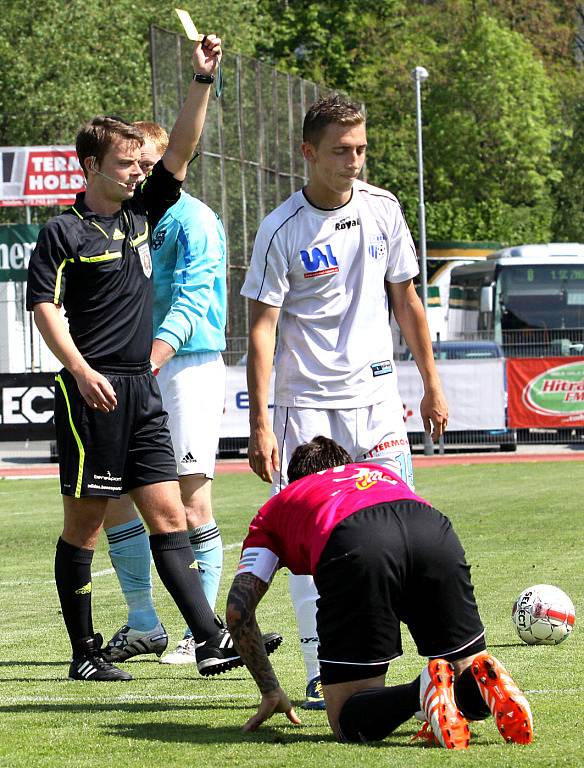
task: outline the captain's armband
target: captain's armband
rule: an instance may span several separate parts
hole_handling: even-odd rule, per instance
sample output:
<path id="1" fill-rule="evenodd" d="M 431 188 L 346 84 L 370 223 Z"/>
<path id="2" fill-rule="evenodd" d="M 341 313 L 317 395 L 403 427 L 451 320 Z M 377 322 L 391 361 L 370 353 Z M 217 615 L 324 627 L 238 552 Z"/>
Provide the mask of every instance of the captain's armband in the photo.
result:
<path id="1" fill-rule="evenodd" d="M 251 573 L 267 584 L 269 584 L 278 567 L 279 559 L 271 550 L 261 547 L 251 547 L 243 550 L 237 570 L 236 576 L 243 573 Z"/>

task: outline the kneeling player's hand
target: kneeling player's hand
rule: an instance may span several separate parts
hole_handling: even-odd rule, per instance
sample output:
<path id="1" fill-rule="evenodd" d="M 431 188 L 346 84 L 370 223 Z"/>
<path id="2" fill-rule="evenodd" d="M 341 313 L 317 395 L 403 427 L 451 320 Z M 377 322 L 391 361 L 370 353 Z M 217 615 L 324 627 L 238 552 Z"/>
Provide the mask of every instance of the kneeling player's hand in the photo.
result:
<path id="1" fill-rule="evenodd" d="M 262 693 L 261 701 L 257 713 L 249 719 L 243 727 L 243 731 L 254 731 L 258 729 L 260 725 L 276 713 L 284 713 L 290 722 L 295 725 L 301 724 L 301 720 L 296 714 L 285 692 L 280 687 L 274 690 L 266 693 Z"/>

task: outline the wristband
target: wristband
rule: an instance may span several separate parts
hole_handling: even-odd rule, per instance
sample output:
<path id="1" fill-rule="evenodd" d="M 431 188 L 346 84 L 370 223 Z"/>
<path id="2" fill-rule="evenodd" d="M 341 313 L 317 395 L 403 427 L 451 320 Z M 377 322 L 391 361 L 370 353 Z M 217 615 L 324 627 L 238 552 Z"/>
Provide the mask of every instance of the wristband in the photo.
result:
<path id="1" fill-rule="evenodd" d="M 155 366 L 154 363 L 151 362 L 151 371 L 153 376 L 155 377 L 159 374 L 160 370 L 160 368 Z"/>
<path id="2" fill-rule="evenodd" d="M 208 74 L 194 73 L 193 80 L 197 82 L 210 85 L 216 80 L 213 74 Z"/>

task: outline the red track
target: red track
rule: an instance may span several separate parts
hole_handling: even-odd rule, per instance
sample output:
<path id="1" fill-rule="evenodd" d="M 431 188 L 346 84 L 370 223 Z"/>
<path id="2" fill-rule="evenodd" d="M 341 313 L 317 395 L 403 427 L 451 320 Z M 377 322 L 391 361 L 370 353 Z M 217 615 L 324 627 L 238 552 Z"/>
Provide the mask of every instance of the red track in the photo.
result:
<path id="1" fill-rule="evenodd" d="M 584 461 L 584 452 L 575 451 L 568 453 L 549 453 L 515 454 L 491 452 L 471 454 L 449 454 L 428 456 L 414 454 L 413 458 L 414 466 L 419 468 L 424 467 L 432 468 L 447 465 L 461 465 L 495 463 L 533 463 L 551 461 Z M 224 460 L 216 463 L 216 474 L 251 472 L 247 460 Z"/>
<path id="2" fill-rule="evenodd" d="M 460 465 L 498 463 L 535 463 L 551 461 L 584 461 L 584 452 L 572 451 L 553 453 L 522 453 L 514 454 L 493 452 L 470 454 L 451 454 L 427 456 L 414 454 L 414 467 L 437 467 L 447 465 Z M 4 467 L 0 466 L 0 478 L 27 478 L 54 477 L 58 476 L 58 464 L 32 464 L 24 466 L 9 465 Z M 251 473 L 247 460 L 218 460 L 216 467 L 216 474 L 245 473 Z"/>

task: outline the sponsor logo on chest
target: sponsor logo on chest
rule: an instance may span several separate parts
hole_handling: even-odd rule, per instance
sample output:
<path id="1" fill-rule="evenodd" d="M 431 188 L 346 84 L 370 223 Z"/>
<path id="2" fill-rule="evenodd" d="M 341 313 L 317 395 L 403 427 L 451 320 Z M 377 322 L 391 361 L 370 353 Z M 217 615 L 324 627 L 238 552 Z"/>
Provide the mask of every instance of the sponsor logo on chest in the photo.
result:
<path id="1" fill-rule="evenodd" d="M 304 277 L 307 278 L 318 277 L 339 272 L 339 268 L 337 260 L 333 253 L 331 246 L 327 243 L 322 250 L 320 247 L 315 247 L 309 250 L 300 250 L 300 256 L 305 270 Z"/>
<path id="2" fill-rule="evenodd" d="M 339 221 L 335 225 L 335 229 L 336 231 L 349 229 L 353 227 L 358 227 L 362 224 L 359 218 L 352 218 L 348 217 Z"/>
<path id="3" fill-rule="evenodd" d="M 371 363 L 371 366 L 373 377 L 376 377 L 388 374 L 392 372 L 393 368 L 391 360 L 382 361 Z"/>

